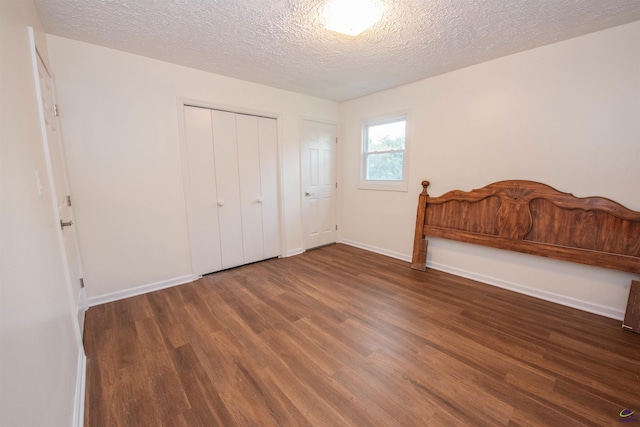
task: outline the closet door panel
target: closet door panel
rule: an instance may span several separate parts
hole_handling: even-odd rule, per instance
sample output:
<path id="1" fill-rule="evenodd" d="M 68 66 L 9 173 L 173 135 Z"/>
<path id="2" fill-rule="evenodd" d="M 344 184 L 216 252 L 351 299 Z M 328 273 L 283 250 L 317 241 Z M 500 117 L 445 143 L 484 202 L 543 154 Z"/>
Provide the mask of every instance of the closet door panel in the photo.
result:
<path id="1" fill-rule="evenodd" d="M 278 172 L 277 127 L 276 119 L 258 118 L 261 185 L 262 187 L 262 220 L 263 236 L 264 258 L 269 258 L 281 255 L 280 230 L 278 194 L 279 193 Z"/>
<path id="2" fill-rule="evenodd" d="M 258 121 L 258 117 L 238 114 L 236 117 L 237 129 L 238 157 L 243 233 L 243 241 L 245 262 L 249 263 L 264 259 L 263 244 L 262 204 L 264 199 L 261 188 L 260 162 Z"/>
<path id="3" fill-rule="evenodd" d="M 190 196 L 189 223 L 188 231 L 191 243 L 192 270 L 194 275 L 201 275 L 220 270 L 222 266 L 218 222 L 218 215 L 216 181 L 214 170 L 214 157 L 211 112 L 207 109 L 185 106 L 184 111 L 186 146 L 188 169 L 187 176 Z"/>
<path id="4" fill-rule="evenodd" d="M 217 200 L 219 220 L 219 229 L 221 246 L 222 268 L 229 268 L 244 264 L 243 243 L 243 231 L 241 215 L 241 207 L 238 166 L 236 127 L 236 114 L 214 110 L 211 113 L 213 124 L 213 145 L 215 160 L 215 172 L 217 191 Z"/>

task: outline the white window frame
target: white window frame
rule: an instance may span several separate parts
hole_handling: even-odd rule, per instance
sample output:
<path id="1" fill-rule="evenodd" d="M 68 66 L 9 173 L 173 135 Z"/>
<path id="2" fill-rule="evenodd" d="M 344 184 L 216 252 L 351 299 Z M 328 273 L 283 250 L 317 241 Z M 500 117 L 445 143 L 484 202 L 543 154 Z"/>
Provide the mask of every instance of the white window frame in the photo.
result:
<path id="1" fill-rule="evenodd" d="M 363 120 L 361 128 L 361 143 L 360 176 L 359 189 L 370 190 L 395 191 L 408 192 L 409 157 L 409 112 L 403 112 L 370 119 Z M 368 127 L 405 120 L 405 147 L 403 151 L 403 157 L 402 180 L 370 180 L 366 179 L 366 165 L 368 153 L 367 149 Z"/>

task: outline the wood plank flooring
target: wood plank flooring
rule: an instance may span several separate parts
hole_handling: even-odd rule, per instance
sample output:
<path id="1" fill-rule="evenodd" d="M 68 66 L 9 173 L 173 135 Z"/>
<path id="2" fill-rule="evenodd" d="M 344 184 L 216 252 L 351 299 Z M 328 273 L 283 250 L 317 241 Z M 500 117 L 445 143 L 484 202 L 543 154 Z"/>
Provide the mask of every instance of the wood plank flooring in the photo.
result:
<path id="1" fill-rule="evenodd" d="M 602 426 L 640 423 L 640 335 L 623 331 L 619 322 L 432 270 L 425 273 L 411 270 L 407 263 L 344 245 L 334 245 L 289 258 L 271 260 L 213 274 L 192 283 L 92 308 L 86 314 L 85 343 L 88 360 L 85 426 L 367 426 Z M 620 414 L 625 408 L 639 412 L 623 419 Z"/>

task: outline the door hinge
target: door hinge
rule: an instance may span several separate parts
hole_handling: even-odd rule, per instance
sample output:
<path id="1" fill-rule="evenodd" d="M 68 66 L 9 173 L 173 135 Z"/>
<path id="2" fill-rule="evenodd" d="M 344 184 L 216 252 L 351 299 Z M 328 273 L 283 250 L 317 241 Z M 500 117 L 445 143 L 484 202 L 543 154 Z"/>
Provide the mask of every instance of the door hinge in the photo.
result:
<path id="1" fill-rule="evenodd" d="M 79 278 L 80 283 L 80 287 L 83 288 L 85 288 L 84 280 L 83 278 Z"/>
<path id="2" fill-rule="evenodd" d="M 335 141 L 337 145 L 338 143 L 338 139 L 336 136 Z"/>
<path id="3" fill-rule="evenodd" d="M 68 195 L 66 196 L 67 206 L 70 207 L 72 206 L 71 197 L 72 196 Z"/>
<path id="4" fill-rule="evenodd" d="M 58 107 L 57 104 L 54 104 L 53 107 L 53 113 L 54 117 L 58 117 L 59 113 L 58 111 Z"/>
<path id="5" fill-rule="evenodd" d="M 335 228 L 337 232 L 338 229 L 338 226 L 336 224 Z"/>
<path id="6" fill-rule="evenodd" d="M 338 184 L 336 181 L 335 188 L 337 189 L 338 188 Z"/>

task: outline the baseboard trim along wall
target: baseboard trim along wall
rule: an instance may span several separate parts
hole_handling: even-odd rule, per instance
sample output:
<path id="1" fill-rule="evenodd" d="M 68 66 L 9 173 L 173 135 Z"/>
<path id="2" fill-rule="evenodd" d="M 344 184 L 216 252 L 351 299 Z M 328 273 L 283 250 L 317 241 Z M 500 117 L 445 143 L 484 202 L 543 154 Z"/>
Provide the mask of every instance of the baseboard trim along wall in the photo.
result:
<path id="1" fill-rule="evenodd" d="M 178 277 L 144 285 L 120 291 L 88 298 L 89 307 L 91 307 L 143 294 L 183 284 L 191 282 L 198 279 L 200 276 L 187 275 Z"/>
<path id="2" fill-rule="evenodd" d="M 74 405 L 73 420 L 72 427 L 83 427 L 84 423 L 85 392 L 86 386 L 86 362 L 87 364 L 86 356 L 82 347 L 81 347 L 79 351 L 76 381 Z"/>
<path id="3" fill-rule="evenodd" d="M 613 307 L 604 306 L 554 293 L 531 288 L 523 285 L 484 275 L 443 264 L 427 261 L 427 267 L 491 285 L 566 306 L 618 320 L 622 320 L 624 316 L 624 311 Z M 191 274 L 170 279 L 90 298 L 88 300 L 90 307 L 163 289 L 191 282 L 200 278 Z M 342 238 L 339 242 L 348 245 L 384 255 L 407 262 L 411 262 L 410 255 Z M 286 257 L 297 255 L 303 252 L 302 248 L 286 252 Z"/>
<path id="4" fill-rule="evenodd" d="M 304 253 L 304 249 L 302 248 L 297 248 L 295 249 L 294 249 L 286 251 L 285 257 L 289 257 L 298 255 Z"/>
<path id="5" fill-rule="evenodd" d="M 492 277 L 437 263 L 427 262 L 427 267 L 495 286 L 562 305 L 599 315 L 618 320 L 622 320 L 624 316 L 624 311 L 609 307 L 545 291 L 534 289 L 526 286 Z"/>
<path id="6" fill-rule="evenodd" d="M 411 256 L 409 255 L 385 249 L 354 241 L 342 239 L 340 243 L 366 250 L 384 255 L 407 262 L 411 262 Z"/>
<path id="7" fill-rule="evenodd" d="M 624 319 L 624 311 L 616 308 L 601 305 L 549 292 L 531 288 L 527 286 L 480 274 L 443 264 L 427 261 L 427 267 L 473 280 L 541 299 L 595 314 L 618 320 Z M 367 250 L 411 263 L 411 255 L 404 254 L 365 244 L 348 240 L 342 240 L 341 243 Z"/>

